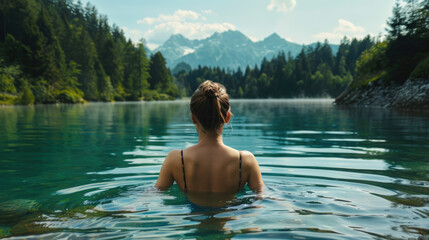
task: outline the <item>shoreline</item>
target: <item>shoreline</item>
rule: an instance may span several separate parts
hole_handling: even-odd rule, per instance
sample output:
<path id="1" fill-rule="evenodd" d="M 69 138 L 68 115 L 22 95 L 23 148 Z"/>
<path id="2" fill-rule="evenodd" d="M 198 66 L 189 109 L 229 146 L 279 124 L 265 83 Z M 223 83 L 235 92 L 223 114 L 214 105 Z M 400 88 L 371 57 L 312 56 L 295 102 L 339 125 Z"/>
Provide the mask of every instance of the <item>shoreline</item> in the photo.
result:
<path id="1" fill-rule="evenodd" d="M 80 105 L 102 103 L 117 103 L 121 104 L 134 103 L 142 103 L 171 102 L 190 101 L 191 97 L 186 97 L 173 100 L 165 100 L 143 101 L 145 100 L 139 101 L 113 101 L 109 102 L 97 101 L 87 101 L 83 103 L 64 103 L 60 102 L 54 103 L 37 103 L 28 105 L 22 104 L 5 104 L 0 102 L 0 107 L 9 106 L 33 106 L 56 105 Z M 318 97 L 312 98 L 306 98 L 301 98 L 232 98 L 229 100 L 233 102 L 244 101 L 256 101 L 254 100 L 263 101 L 289 101 L 310 102 L 315 101 L 330 102 L 334 102 L 335 98 L 322 98 Z"/>
<path id="2" fill-rule="evenodd" d="M 404 84 L 400 85 L 390 84 L 392 85 L 374 84 L 355 90 L 347 90 L 334 100 L 334 104 L 341 106 L 356 106 L 365 107 L 372 106 L 402 110 L 406 110 L 429 111 L 429 79 L 408 79 Z"/>

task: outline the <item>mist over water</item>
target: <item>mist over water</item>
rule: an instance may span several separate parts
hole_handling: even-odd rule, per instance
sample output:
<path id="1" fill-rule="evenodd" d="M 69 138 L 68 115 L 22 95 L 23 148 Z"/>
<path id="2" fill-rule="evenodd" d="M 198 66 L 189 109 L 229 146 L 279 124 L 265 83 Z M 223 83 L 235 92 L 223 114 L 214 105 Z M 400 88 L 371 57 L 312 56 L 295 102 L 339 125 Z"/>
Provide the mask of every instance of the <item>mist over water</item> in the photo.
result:
<path id="1" fill-rule="evenodd" d="M 417 238 L 429 235 L 429 115 L 374 108 L 341 108 L 332 105 L 329 99 L 312 100 L 232 100 L 231 105 L 233 116 L 231 123 L 224 128 L 224 143 L 239 150 L 249 150 L 255 155 L 260 165 L 266 189 L 260 196 L 246 188 L 224 207 L 205 208 L 191 203 L 175 184 L 163 193 L 153 188 L 165 156 L 171 149 L 182 149 L 196 143 L 198 138 L 190 117 L 188 101 L 117 103 L 93 103 L 82 105 L 59 105 L 9 106 L 0 108 L 0 181 L 2 185 L 0 193 L 0 237 L 29 238 L 191 238 L 199 237 L 216 238 L 274 238 L 341 239 Z"/>

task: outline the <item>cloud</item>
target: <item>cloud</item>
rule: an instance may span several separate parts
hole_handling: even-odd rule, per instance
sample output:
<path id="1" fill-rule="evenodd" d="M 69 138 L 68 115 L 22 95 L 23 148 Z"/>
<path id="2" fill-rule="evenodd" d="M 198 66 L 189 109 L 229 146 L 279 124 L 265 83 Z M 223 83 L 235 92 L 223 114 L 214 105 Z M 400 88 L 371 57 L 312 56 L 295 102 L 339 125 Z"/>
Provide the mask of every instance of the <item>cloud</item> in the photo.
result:
<path id="1" fill-rule="evenodd" d="M 140 41 L 143 37 L 143 32 L 137 29 L 130 29 L 126 27 L 121 27 L 121 28 L 124 32 L 126 36 L 127 36 L 135 43 L 140 42 Z"/>
<path id="2" fill-rule="evenodd" d="M 157 44 L 146 43 L 145 46 L 151 50 L 157 49 L 156 48 L 160 45 Z"/>
<path id="3" fill-rule="evenodd" d="M 215 32 L 223 32 L 229 30 L 236 30 L 235 26 L 229 23 L 212 23 L 190 22 L 165 22 L 157 25 L 153 28 L 144 33 L 144 37 L 152 42 L 152 43 L 161 44 L 170 36 L 173 34 L 181 34 L 188 38 L 193 39 L 198 39 L 205 38 L 209 36 Z"/>
<path id="4" fill-rule="evenodd" d="M 323 41 L 326 39 L 331 43 L 337 43 L 341 41 L 344 37 L 345 36 L 351 38 L 362 38 L 371 33 L 366 33 L 365 29 L 361 26 L 357 26 L 351 22 L 344 19 L 339 19 L 338 22 L 338 26 L 334 28 L 332 32 L 323 32 L 313 35 L 313 37 L 319 41 Z"/>
<path id="5" fill-rule="evenodd" d="M 138 24 L 144 24 L 151 25 L 155 23 L 155 22 L 184 21 L 188 19 L 192 20 L 196 20 L 200 18 L 202 16 L 201 15 L 193 11 L 189 10 L 182 10 L 178 9 L 174 14 L 170 15 L 161 15 L 157 18 L 152 18 L 148 17 L 137 21 Z"/>
<path id="6" fill-rule="evenodd" d="M 296 0 L 271 0 L 270 4 L 267 6 L 267 10 L 271 11 L 275 10 L 278 12 L 285 12 L 290 11 L 294 9 L 296 5 Z"/>
<path id="7" fill-rule="evenodd" d="M 212 10 L 203 10 L 200 14 L 190 10 L 178 10 L 170 15 L 164 15 L 162 14 L 155 18 L 145 18 L 138 21 L 139 24 L 146 24 L 151 27 L 142 35 L 152 45 L 160 45 L 165 41 L 173 34 L 181 34 L 190 39 L 199 39 L 207 37 L 216 32 L 221 32 L 229 30 L 234 30 L 236 29 L 234 25 L 226 22 L 220 23 L 208 23 L 206 17 L 201 14 L 208 14 L 208 15 L 212 14 Z"/>
<path id="8" fill-rule="evenodd" d="M 354 24 L 349 21 L 343 19 L 339 19 L 338 22 L 338 28 L 337 26 L 334 30 L 334 32 L 343 32 L 360 33 L 365 31 L 364 27 L 356 26 Z"/>
<path id="9" fill-rule="evenodd" d="M 150 18 L 148 17 L 137 21 L 138 24 L 145 24 L 150 25 L 154 24 L 157 20 L 156 18 Z"/>

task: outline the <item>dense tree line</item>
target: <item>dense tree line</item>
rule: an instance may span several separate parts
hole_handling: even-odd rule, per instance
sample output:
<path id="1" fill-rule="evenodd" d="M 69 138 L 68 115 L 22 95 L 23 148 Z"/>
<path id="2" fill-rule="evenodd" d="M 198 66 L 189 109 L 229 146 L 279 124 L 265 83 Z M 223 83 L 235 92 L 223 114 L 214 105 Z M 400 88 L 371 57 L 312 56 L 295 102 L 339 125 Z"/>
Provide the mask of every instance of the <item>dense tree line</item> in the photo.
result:
<path id="1" fill-rule="evenodd" d="M 429 79 L 429 0 L 398 0 L 395 5 L 392 12 L 392 17 L 387 20 L 387 29 L 388 33 L 385 41 L 376 44 L 368 50 L 364 52 L 357 62 L 357 74 L 355 79 L 351 85 L 351 90 L 372 84 L 402 84 L 408 79 L 416 79 L 418 78 Z"/>
<path id="2" fill-rule="evenodd" d="M 109 26 L 107 17 L 99 15 L 94 7 L 88 4 L 84 7 L 79 1 L 67 0 L 7 0 L 0 2 L 0 101 L 18 101 L 25 104 L 32 103 L 77 102 L 86 100 L 97 101 L 154 99 L 169 99 L 177 97 L 179 92 L 176 86 L 172 83 L 169 71 L 165 66 L 165 60 L 159 52 L 148 59 L 142 43 L 135 44 L 125 38 L 123 31 L 117 26 Z"/>
<path id="3" fill-rule="evenodd" d="M 173 70 L 178 85 L 184 95 L 190 96 L 199 84 L 207 79 L 222 83 L 227 87 L 231 96 L 238 98 L 267 98 L 310 97 L 321 97 L 330 96 L 334 97 L 341 93 L 353 79 L 355 75 L 356 60 L 360 57 L 361 53 L 368 49 L 374 44 L 374 40 L 369 36 L 361 40 L 344 38 L 341 42 L 338 52 L 334 55 L 327 41 L 320 43 L 313 47 L 304 48 L 299 55 L 295 58 L 288 54 L 281 52 L 275 57 L 270 60 L 263 59 L 259 66 L 248 67 L 243 71 L 240 69 L 233 71 L 218 68 L 202 67 L 192 70 L 183 63 Z"/>

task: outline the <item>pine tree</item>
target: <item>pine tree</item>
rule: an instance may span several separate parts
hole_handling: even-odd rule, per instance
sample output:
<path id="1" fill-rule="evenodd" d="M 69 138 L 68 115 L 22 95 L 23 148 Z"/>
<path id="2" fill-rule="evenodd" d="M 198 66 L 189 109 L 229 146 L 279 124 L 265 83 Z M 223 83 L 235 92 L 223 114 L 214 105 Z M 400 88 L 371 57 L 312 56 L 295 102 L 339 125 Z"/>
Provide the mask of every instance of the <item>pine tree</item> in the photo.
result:
<path id="1" fill-rule="evenodd" d="M 385 30 L 387 30 L 389 34 L 389 38 L 394 39 L 400 38 L 404 35 L 405 19 L 399 0 L 397 0 L 393 9 L 393 16 L 387 21 L 388 29 Z"/>
<path id="2" fill-rule="evenodd" d="M 150 61 L 150 68 L 149 72 L 150 78 L 149 77 L 150 88 L 156 90 L 160 92 L 166 91 L 169 87 L 171 83 L 169 74 L 168 70 L 166 66 L 166 62 L 164 58 L 160 52 L 156 52 L 155 54 L 151 56 Z"/>

